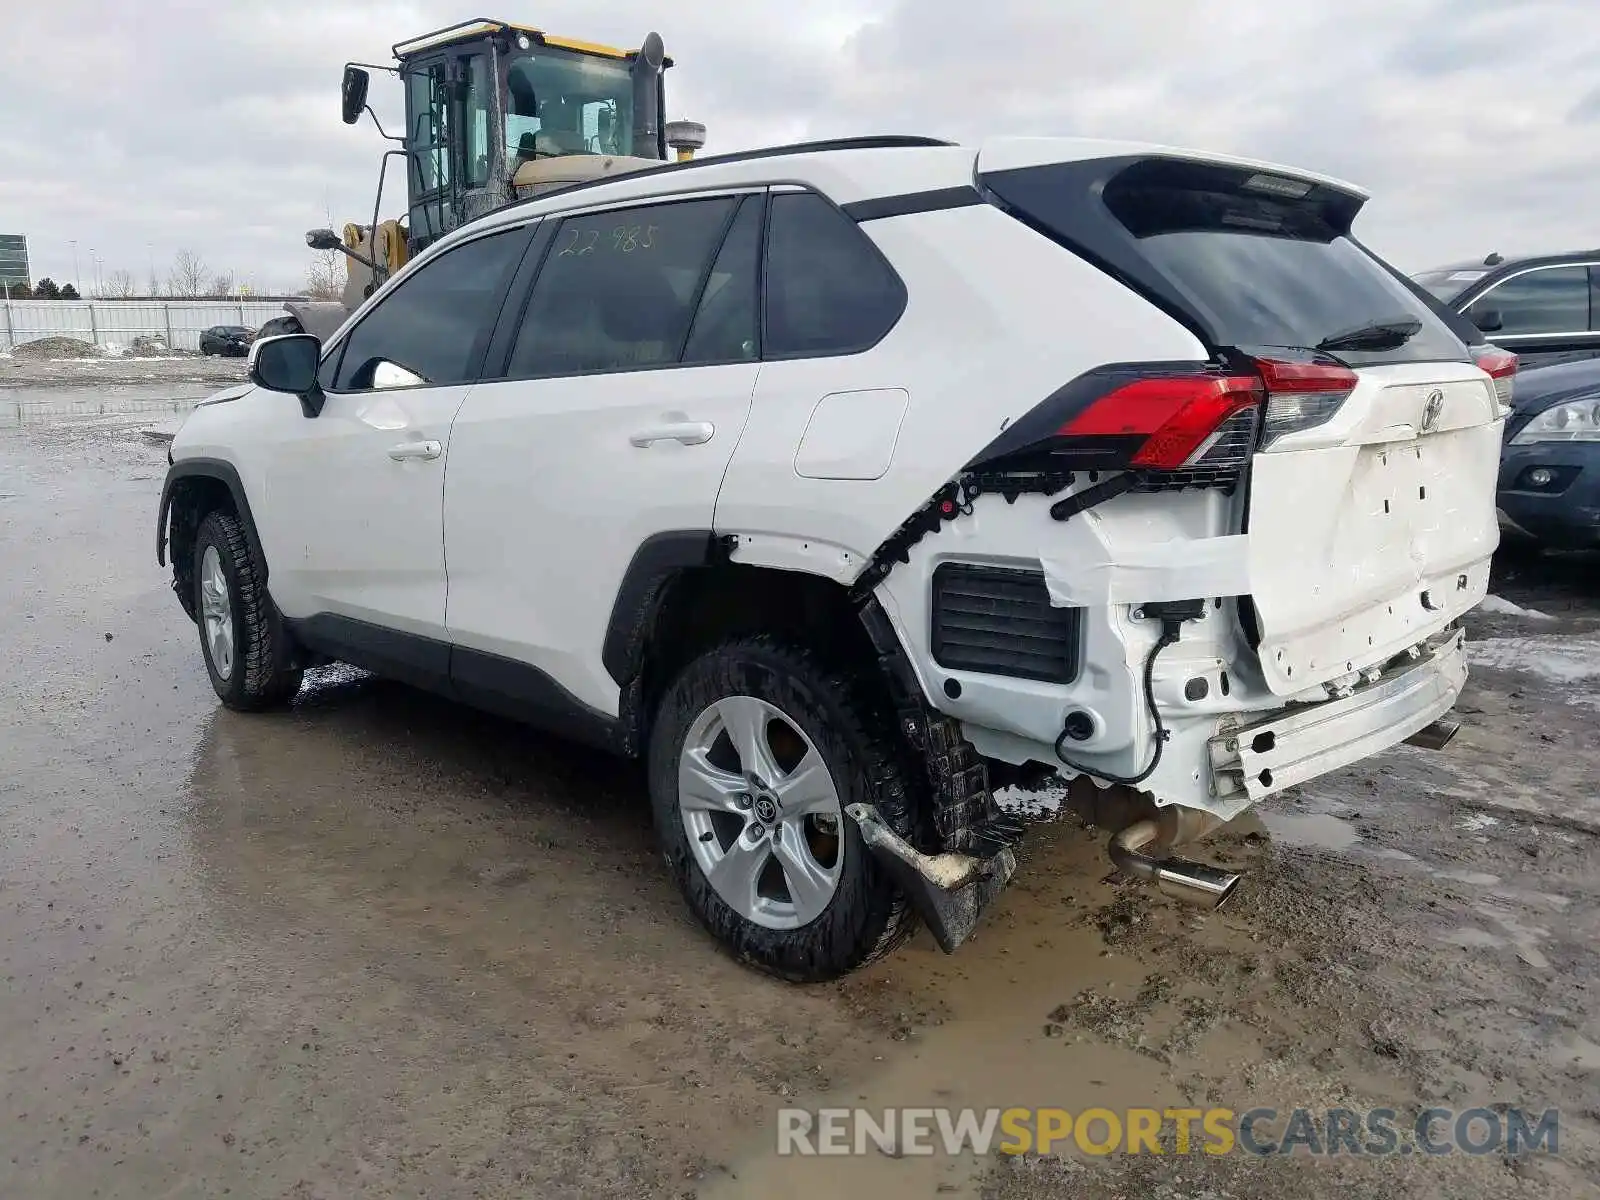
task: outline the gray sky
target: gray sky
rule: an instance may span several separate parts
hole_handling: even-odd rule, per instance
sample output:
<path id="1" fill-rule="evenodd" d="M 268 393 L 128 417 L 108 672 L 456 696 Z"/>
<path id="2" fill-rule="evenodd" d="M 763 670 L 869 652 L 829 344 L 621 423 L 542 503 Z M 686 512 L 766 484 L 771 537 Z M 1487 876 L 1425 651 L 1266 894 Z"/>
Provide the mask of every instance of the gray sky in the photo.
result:
<path id="1" fill-rule="evenodd" d="M 706 0 L 506 3 L 392 3 L 385 0 L 49 0 L 8 5 L 0 53 L 7 98 L 0 112 L 0 232 L 27 233 L 36 277 L 73 278 L 73 238 L 82 281 L 120 269 L 164 275 L 181 247 L 264 288 L 301 286 L 306 266 L 305 228 L 370 217 L 382 143 L 368 121 L 348 128 L 338 120 L 338 75 L 347 58 L 386 63 L 393 40 L 483 12 L 574 37 L 632 46 L 655 27 L 679 64 L 668 75 L 669 116 L 705 121 L 712 152 L 807 137 L 872 132 L 924 132 L 965 141 L 996 133 L 1053 133 L 1149 140 L 1262 157 L 1344 176 L 1374 193 L 1357 227 L 1369 243 L 1407 270 L 1485 253 L 1587 247 L 1600 242 L 1591 207 L 1600 196 L 1600 7 L 1596 0 L 996 0 L 815 0 L 808 8 L 769 0 Z M 375 75 L 372 102 L 387 122 L 398 112 L 399 84 Z M 403 185 L 388 192 L 385 216 L 403 209 Z"/>

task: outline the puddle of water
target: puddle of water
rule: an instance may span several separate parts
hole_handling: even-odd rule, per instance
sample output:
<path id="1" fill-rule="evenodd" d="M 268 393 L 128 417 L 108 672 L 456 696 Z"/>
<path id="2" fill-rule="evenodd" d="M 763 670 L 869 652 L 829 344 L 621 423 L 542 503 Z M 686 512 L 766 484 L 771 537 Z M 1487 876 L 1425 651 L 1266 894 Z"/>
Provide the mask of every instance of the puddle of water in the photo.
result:
<path id="1" fill-rule="evenodd" d="M 860 1107 L 881 1120 L 885 1109 L 905 1107 L 1000 1109 L 1016 1106 L 1058 1106 L 1077 1113 L 1089 1108 L 1160 1107 L 1201 1103 L 1164 1063 L 1123 1043 L 1112 1043 L 1075 1027 L 1050 1024 L 1049 1014 L 1087 988 L 1109 997 L 1135 996 L 1149 973 L 1149 965 L 1107 949 L 1098 929 L 1073 918 L 1086 907 L 1112 898 L 1100 889 L 1106 871 L 1100 839 L 1047 825 L 1028 871 L 1048 873 L 1048 880 L 1006 893 L 996 914 L 958 956 L 946 958 L 921 937 L 881 968 L 885 985 L 941 996 L 949 1016 L 943 1023 L 922 1029 L 903 1052 L 852 1086 L 783 1102 L 805 1108 Z M 922 1200 L 937 1195 L 977 1197 L 989 1160 L 946 1156 L 935 1125 L 935 1153 L 891 1157 L 868 1144 L 868 1154 L 833 1157 L 778 1155 L 778 1116 L 772 1112 L 761 1140 L 698 1194 L 705 1200 L 760 1197 L 764 1200 L 814 1200 L 819 1196 L 870 1196 L 877 1200 Z M 1229 1065 L 1260 1056 L 1260 1049 L 1249 1034 L 1223 1024 L 1211 1030 L 1207 1062 Z M 1152 1038 L 1159 1034 L 1154 1022 L 1143 1030 Z"/>
<path id="2" fill-rule="evenodd" d="M 1285 845 L 1337 851 L 1347 849 L 1360 841 L 1360 835 L 1350 822 L 1329 813 L 1285 813 L 1263 808 L 1256 811 L 1273 840 Z"/>

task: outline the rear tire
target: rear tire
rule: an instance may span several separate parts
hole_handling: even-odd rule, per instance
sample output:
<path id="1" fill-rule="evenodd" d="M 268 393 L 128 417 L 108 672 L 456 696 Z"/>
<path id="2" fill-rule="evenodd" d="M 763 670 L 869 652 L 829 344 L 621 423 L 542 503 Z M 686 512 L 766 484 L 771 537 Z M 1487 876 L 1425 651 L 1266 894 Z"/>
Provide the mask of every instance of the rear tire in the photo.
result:
<path id="1" fill-rule="evenodd" d="M 737 959 L 790 981 L 811 982 L 835 979 L 891 951 L 911 933 L 915 921 L 905 897 L 869 853 L 854 822 L 842 813 L 850 803 L 875 803 L 886 822 L 909 838 L 915 816 L 904 776 L 881 719 L 875 719 L 854 680 L 828 669 L 803 650 L 763 636 L 730 642 L 696 659 L 673 681 L 658 710 L 647 754 L 654 823 L 668 868 L 697 918 Z"/>
<path id="2" fill-rule="evenodd" d="M 238 518 L 228 511 L 215 510 L 202 519 L 194 545 L 194 606 L 204 659 L 213 687 L 225 706 L 240 711 L 256 711 L 284 704 L 298 692 L 304 672 L 291 664 L 292 647 L 279 615 L 262 581 L 265 573 L 252 551 Z"/>

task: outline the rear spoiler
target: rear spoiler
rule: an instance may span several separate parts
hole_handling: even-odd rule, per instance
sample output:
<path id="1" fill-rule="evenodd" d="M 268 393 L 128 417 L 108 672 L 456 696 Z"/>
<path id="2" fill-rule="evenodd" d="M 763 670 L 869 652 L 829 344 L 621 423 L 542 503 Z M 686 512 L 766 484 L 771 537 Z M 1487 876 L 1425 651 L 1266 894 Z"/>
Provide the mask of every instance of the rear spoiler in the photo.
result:
<path id="1" fill-rule="evenodd" d="M 1324 232 L 1345 236 L 1369 196 L 1363 190 L 1331 178 L 1225 156 L 1206 156 L 1131 143 L 1092 143 L 1063 139 L 1005 139 L 995 150 L 987 143 L 978 156 L 975 185 L 982 196 L 1015 219 L 1072 252 L 1141 295 L 1190 330 L 1213 352 L 1224 346 L 1226 340 L 1139 248 L 1137 237 L 1108 206 L 1117 190 L 1175 183 L 1174 192 L 1185 193 L 1187 176 L 1195 177 L 1194 192 L 1235 192 L 1263 205 L 1274 205 Z M 1088 202 L 1061 203 L 1069 195 Z M 1052 155 L 1044 149 L 1064 146 Z"/>

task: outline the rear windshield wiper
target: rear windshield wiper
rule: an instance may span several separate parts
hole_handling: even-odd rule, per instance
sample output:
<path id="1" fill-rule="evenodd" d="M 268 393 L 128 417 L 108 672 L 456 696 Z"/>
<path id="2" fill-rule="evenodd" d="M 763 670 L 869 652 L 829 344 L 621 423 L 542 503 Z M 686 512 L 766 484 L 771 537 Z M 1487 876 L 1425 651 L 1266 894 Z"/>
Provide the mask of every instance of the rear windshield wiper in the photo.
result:
<path id="1" fill-rule="evenodd" d="M 1396 349 L 1422 330 L 1422 321 L 1413 317 L 1399 317 L 1370 323 L 1327 337 L 1317 344 L 1316 349 L 1327 351 L 1378 351 Z"/>

